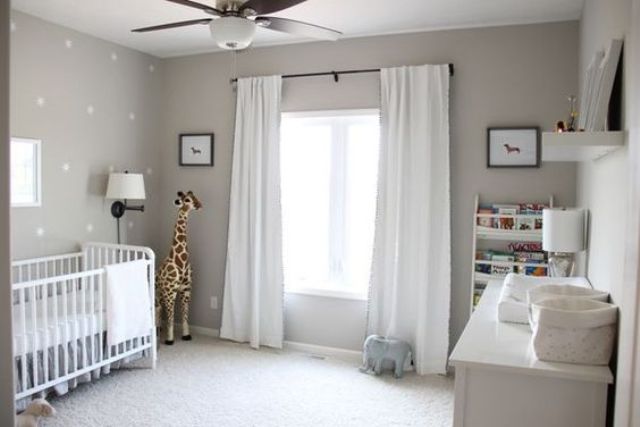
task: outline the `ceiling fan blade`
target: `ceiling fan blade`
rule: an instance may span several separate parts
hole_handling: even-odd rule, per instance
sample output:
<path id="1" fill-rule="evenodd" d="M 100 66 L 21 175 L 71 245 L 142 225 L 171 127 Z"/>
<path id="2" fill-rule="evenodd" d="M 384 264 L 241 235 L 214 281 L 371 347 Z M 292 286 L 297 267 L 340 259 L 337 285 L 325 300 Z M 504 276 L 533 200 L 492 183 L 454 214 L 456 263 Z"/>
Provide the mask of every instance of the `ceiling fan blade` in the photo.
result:
<path id="1" fill-rule="evenodd" d="M 223 16 L 224 12 L 220 10 L 214 8 L 210 6 L 199 3 L 189 0 L 167 0 L 167 1 L 178 4 L 202 10 L 212 15 L 219 16 Z"/>
<path id="2" fill-rule="evenodd" d="M 259 25 L 272 30 L 283 32 L 295 35 L 303 36 L 318 39 L 336 41 L 342 34 L 341 32 L 327 28 L 299 21 L 276 17 L 264 17 L 260 16 L 255 18 L 255 22 Z"/>
<path id="3" fill-rule="evenodd" d="M 133 29 L 132 32 L 148 32 L 167 29 L 187 26 L 194 25 L 203 24 L 201 25 L 207 24 L 213 20 L 213 18 L 205 18 L 201 19 L 197 19 L 172 23 L 141 28 Z"/>
<path id="4" fill-rule="evenodd" d="M 264 15 L 274 13 L 294 6 L 307 0 L 249 0 L 240 7 L 241 11 L 249 9 L 255 11 L 255 15 Z"/>

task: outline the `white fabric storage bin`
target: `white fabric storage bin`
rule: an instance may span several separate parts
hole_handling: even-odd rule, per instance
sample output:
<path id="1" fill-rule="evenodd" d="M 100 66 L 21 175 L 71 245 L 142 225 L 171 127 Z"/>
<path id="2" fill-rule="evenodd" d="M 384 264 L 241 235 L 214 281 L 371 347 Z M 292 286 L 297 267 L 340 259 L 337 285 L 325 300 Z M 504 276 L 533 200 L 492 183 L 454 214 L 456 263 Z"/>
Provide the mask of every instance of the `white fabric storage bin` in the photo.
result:
<path id="1" fill-rule="evenodd" d="M 539 360 L 593 365 L 608 365 L 612 352 L 616 334 L 617 316 L 617 307 L 611 304 L 582 298 L 560 297 L 541 300 L 531 305 L 532 315 L 532 344 L 536 356 Z"/>
<path id="2" fill-rule="evenodd" d="M 538 301 L 545 299 L 560 297 L 566 297 L 595 300 L 602 302 L 608 302 L 609 294 L 606 292 L 590 288 L 568 284 L 550 284 L 546 285 L 542 285 L 527 291 L 527 304 L 530 305 Z"/>

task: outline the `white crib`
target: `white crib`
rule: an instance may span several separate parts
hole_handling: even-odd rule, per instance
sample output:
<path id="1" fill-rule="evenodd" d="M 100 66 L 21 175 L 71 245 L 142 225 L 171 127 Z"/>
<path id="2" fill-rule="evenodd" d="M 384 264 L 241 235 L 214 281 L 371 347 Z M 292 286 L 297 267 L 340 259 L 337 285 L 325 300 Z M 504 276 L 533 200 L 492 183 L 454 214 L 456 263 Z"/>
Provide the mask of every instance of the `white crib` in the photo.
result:
<path id="1" fill-rule="evenodd" d="M 14 372 L 16 381 L 16 400 L 20 401 L 38 393 L 42 394 L 82 377 L 97 377 L 116 362 L 124 362 L 136 357 L 147 357 L 149 366 L 155 369 L 156 357 L 156 335 L 153 327 L 146 336 L 130 340 L 115 346 L 108 346 L 106 340 L 107 319 L 105 307 L 106 265 L 142 260 L 146 261 L 150 301 L 154 301 L 154 278 L 155 256 L 151 248 L 99 243 L 86 243 L 80 252 L 12 262 Z M 155 310 L 150 306 L 152 320 L 155 325 Z"/>

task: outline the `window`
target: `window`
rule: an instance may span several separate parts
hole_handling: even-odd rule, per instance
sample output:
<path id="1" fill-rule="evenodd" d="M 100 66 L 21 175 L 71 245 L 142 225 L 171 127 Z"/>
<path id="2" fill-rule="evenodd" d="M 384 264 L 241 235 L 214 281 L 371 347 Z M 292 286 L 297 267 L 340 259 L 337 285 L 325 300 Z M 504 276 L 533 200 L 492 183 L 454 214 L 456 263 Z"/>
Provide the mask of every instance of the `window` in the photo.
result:
<path id="1" fill-rule="evenodd" d="M 379 140 L 379 112 L 375 110 L 297 113 L 284 114 L 281 127 L 281 164 L 285 285 L 287 291 L 365 298 L 368 286 L 374 234 Z"/>
<path id="2" fill-rule="evenodd" d="M 11 207 L 34 207 L 41 206 L 41 141 L 35 139 L 11 138 L 11 173 L 10 177 L 11 183 Z"/>

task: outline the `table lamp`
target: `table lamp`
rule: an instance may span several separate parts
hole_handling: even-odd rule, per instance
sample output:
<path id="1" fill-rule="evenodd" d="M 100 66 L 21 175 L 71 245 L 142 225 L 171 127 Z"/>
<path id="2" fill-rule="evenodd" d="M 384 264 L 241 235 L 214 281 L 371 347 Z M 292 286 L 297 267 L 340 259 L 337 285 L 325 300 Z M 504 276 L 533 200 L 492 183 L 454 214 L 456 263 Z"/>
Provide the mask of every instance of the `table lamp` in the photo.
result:
<path id="1" fill-rule="evenodd" d="M 585 232 L 584 228 L 585 220 L 585 215 L 583 209 L 569 208 L 550 208 L 543 210 L 543 250 L 549 251 L 549 275 L 555 277 L 566 277 L 574 275 L 575 265 L 574 254 L 581 251 L 585 250 Z"/>

